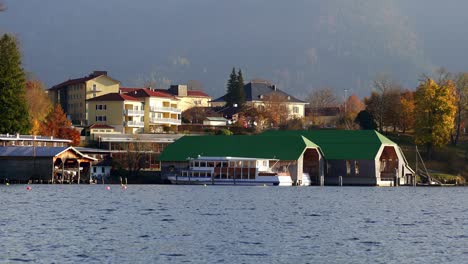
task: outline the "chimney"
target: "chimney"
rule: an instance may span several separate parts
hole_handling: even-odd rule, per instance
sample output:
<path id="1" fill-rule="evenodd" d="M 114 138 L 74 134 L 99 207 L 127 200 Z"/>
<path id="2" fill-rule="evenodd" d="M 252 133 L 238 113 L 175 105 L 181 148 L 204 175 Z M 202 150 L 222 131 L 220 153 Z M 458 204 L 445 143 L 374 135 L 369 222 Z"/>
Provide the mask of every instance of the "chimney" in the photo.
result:
<path id="1" fill-rule="evenodd" d="M 106 75 L 107 77 L 107 71 L 92 71 L 94 72 L 90 74 L 90 76 L 95 77 L 101 76 L 102 75 Z"/>
<path id="2" fill-rule="evenodd" d="M 188 91 L 187 85 L 171 85 L 169 89 L 172 94 L 179 96 L 187 96 L 188 94 L 187 89 Z"/>
<path id="3" fill-rule="evenodd" d="M 276 85 L 272 85 L 272 88 L 275 92 L 277 89 Z"/>

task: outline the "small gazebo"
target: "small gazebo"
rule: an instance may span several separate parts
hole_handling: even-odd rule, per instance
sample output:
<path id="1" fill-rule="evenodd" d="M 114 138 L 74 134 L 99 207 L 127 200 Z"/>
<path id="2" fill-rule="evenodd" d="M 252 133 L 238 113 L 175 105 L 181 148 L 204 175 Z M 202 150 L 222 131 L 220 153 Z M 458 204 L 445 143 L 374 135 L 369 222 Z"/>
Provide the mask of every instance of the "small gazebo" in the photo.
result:
<path id="1" fill-rule="evenodd" d="M 92 162 L 97 160 L 87 156 L 72 147 L 37 147 L 12 146 L 10 147 L 0 147 L 0 181 L 7 182 L 26 182 L 49 183 L 76 183 L 89 182 L 91 174 Z"/>

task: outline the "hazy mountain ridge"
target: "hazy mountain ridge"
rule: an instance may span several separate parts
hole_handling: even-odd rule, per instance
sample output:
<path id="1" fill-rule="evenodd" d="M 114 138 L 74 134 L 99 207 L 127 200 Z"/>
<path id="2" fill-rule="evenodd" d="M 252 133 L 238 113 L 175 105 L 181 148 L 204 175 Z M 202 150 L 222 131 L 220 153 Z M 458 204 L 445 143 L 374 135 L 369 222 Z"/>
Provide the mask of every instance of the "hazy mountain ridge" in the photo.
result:
<path id="1" fill-rule="evenodd" d="M 450 12 L 435 1 L 371 0 L 284 1 L 256 0 L 225 1 L 205 0 L 152 1 L 144 0 L 132 2 L 121 0 L 82 1 L 74 2 L 54 0 L 38 1 L 17 0 L 6 2 L 9 9 L 0 15 L 0 28 L 17 33 L 23 46 L 25 67 L 51 86 L 70 77 L 78 77 L 96 69 L 108 70 L 112 76 L 122 81 L 124 85 L 141 85 L 150 79 L 155 79 L 163 86 L 169 83 L 185 83 L 192 79 L 201 81 L 208 92 L 215 96 L 221 95 L 225 90 L 225 84 L 232 66 L 243 68 L 245 79 L 258 78 L 270 79 L 288 92 L 303 99 L 312 88 L 333 87 L 340 95 L 345 88 L 362 96 L 369 94 L 372 79 L 380 73 L 387 73 L 408 87 L 414 87 L 421 73 L 428 73 L 441 62 L 452 62 L 442 54 L 454 54 L 449 50 L 437 50 L 433 41 L 437 39 L 419 18 L 427 19 L 430 13 Z M 445 39 L 441 40 L 459 50 L 468 43 L 468 37 L 454 36 L 461 41 L 456 45 Z M 456 68 L 463 68 L 467 61 L 453 56 Z M 441 51 L 436 57 L 431 54 L 436 51 Z M 457 0 L 457 5 L 468 6 Z M 452 18 L 448 21 L 465 21 Z"/>

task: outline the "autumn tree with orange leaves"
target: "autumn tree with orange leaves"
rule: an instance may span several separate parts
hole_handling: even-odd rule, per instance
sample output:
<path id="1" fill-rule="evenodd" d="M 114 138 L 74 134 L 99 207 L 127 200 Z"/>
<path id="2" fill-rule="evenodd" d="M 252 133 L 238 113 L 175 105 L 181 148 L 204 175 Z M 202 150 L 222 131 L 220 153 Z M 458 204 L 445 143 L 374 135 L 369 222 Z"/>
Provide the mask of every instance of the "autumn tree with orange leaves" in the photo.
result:
<path id="1" fill-rule="evenodd" d="M 51 136 L 59 138 L 67 139 L 72 140 L 72 145 L 75 146 L 79 145 L 80 141 L 80 132 L 73 128 L 71 122 L 67 119 L 65 114 L 61 106 L 58 103 L 51 112 L 47 116 L 44 122 L 42 122 L 41 130 L 41 134 L 45 136 Z"/>
<path id="2" fill-rule="evenodd" d="M 41 132 L 41 123 L 45 121 L 47 115 L 52 109 L 52 104 L 50 100 L 45 91 L 43 83 L 38 80 L 33 79 L 26 82 L 26 101 L 28 105 L 29 118 L 31 126 L 31 131 L 29 132 L 33 135 L 39 135 Z"/>

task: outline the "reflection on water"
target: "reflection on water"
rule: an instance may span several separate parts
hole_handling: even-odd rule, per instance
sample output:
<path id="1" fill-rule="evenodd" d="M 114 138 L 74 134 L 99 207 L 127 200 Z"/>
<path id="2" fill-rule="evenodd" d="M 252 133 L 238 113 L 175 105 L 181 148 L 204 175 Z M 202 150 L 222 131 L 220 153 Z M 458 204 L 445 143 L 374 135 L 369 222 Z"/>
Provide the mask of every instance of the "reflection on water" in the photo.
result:
<path id="1" fill-rule="evenodd" d="M 53 185 L 36 185 L 28 192 L 24 185 L 0 186 L 0 263 L 22 262 L 71 263 L 218 263 L 468 263 L 468 188 L 427 188 L 293 187 L 289 188 L 267 187 L 173 186 L 131 186 L 126 190 L 115 187 L 108 191 L 101 185 Z"/>

